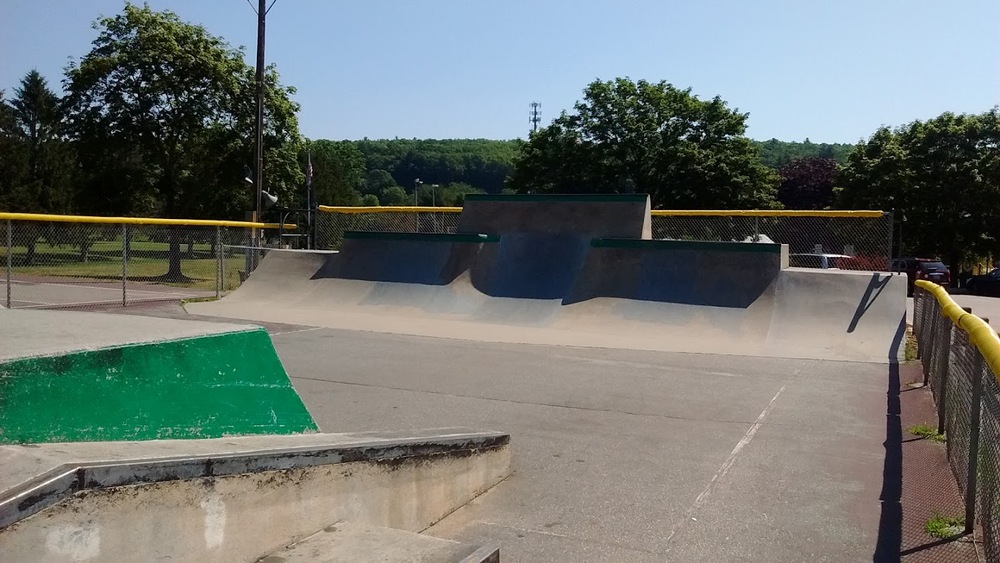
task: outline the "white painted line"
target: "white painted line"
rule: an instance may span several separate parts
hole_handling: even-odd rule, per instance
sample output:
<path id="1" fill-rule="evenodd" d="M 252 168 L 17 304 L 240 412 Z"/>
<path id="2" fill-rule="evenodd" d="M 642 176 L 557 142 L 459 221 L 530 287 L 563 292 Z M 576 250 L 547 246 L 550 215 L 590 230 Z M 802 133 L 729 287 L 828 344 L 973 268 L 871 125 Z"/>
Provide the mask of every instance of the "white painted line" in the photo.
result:
<path id="1" fill-rule="evenodd" d="M 726 372 L 708 371 L 664 365 L 660 365 L 622 360 L 614 360 L 557 354 L 552 356 L 554 358 L 564 360 L 576 361 L 598 365 L 603 365 L 611 367 L 627 367 L 669 372 L 682 372 L 691 373 L 699 375 L 710 375 L 726 377 L 743 377 L 743 374 Z"/>
<path id="2" fill-rule="evenodd" d="M 95 301 L 77 302 L 73 301 L 67 302 L 33 302 L 21 300 L 11 300 L 16 301 L 32 303 L 39 303 L 41 304 L 17 308 L 27 309 L 50 306 L 51 307 L 75 307 L 91 305 L 98 305 L 121 304 L 121 299 L 105 299 L 107 300 Z M 132 299 L 131 293 L 127 303 L 134 304 L 143 302 L 160 301 L 171 301 L 175 298 L 169 296 L 156 299 Z"/>
<path id="3" fill-rule="evenodd" d="M 787 387 L 785 383 L 772 398 L 742 438 L 737 444 L 704 489 L 696 498 L 685 514 L 684 520 L 670 532 L 665 541 L 669 542 L 684 524 L 693 519 L 694 515 L 707 501 L 719 480 L 727 474 L 737 460 L 743 449 L 748 445 L 762 425 L 764 420 L 774 408 L 776 401 Z"/>

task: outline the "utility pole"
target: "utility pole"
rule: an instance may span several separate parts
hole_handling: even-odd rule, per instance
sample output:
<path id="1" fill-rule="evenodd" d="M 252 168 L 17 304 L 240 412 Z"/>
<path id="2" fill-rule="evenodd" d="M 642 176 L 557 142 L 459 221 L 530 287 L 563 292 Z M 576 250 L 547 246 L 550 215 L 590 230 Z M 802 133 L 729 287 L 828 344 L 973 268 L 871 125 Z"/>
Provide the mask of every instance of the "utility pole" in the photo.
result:
<path id="1" fill-rule="evenodd" d="M 255 153 L 255 191 L 253 221 L 257 223 L 261 218 L 263 179 L 263 132 L 264 96 L 265 32 L 267 11 L 266 0 L 258 0 L 257 17 L 258 15 L 257 39 L 256 76 L 255 75 L 256 89 Z M 259 241 L 259 235 L 255 232 L 255 243 Z"/>
<path id="2" fill-rule="evenodd" d="M 537 131 L 538 125 L 540 121 L 540 110 L 541 104 L 538 102 L 531 102 L 530 105 L 529 118 L 529 122 L 531 125 L 531 132 L 533 133 Z"/>

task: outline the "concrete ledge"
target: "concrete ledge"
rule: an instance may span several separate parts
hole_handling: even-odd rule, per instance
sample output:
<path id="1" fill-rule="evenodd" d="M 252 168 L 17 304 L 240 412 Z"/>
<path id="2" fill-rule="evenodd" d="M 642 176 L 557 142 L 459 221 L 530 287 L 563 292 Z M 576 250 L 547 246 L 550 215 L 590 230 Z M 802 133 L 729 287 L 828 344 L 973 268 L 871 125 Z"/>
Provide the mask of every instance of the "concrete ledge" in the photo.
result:
<path id="1" fill-rule="evenodd" d="M 509 436 L 503 434 L 452 431 L 411 435 L 381 433 L 327 436 L 329 443 L 316 442 L 322 435 L 304 436 L 300 448 L 286 438 L 268 447 L 236 453 L 203 453 L 214 445 L 224 450 L 240 440 L 202 440 L 187 456 L 155 457 L 149 442 L 141 446 L 146 455 L 105 462 L 65 465 L 4 496 L 4 518 L 17 520 L 0 529 L 5 561 L 75 561 L 84 560 L 145 561 L 163 559 L 191 561 L 254 561 L 312 535 L 331 524 L 346 521 L 413 532 L 424 530 L 503 480 L 510 472 Z M 116 443 L 103 444 L 114 451 Z"/>
<path id="2" fill-rule="evenodd" d="M 65 446 L 77 446 L 77 452 L 89 450 L 98 457 L 84 462 L 65 462 L 0 492 L 0 530 L 86 490 L 294 469 L 356 462 L 383 463 L 426 458 L 441 455 L 468 455 L 481 451 L 507 447 L 510 435 L 492 432 L 473 432 L 463 429 L 448 429 L 443 431 L 414 434 L 376 432 L 350 435 L 328 434 L 175 441 L 119 442 L 99 442 L 84 444 L 52 444 L 30 447 L 43 457 L 47 450 L 65 451 Z M 7 461 L 4 468 L 16 474 L 17 466 L 27 465 L 23 451 L 19 459 L 11 453 L 26 446 L 4 446 L 2 452 Z M 189 450 L 188 454 L 157 456 L 160 445 Z M 250 445 L 251 449 L 240 448 L 245 444 Z M 118 459 L 101 461 L 110 457 Z"/>

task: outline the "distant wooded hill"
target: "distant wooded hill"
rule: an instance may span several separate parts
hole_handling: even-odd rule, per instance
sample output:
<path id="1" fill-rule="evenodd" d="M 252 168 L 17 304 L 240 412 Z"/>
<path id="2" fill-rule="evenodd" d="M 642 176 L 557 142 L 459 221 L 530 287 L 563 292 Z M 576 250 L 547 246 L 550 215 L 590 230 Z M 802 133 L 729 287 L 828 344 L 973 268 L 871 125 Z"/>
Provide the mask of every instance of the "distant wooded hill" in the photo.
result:
<path id="1" fill-rule="evenodd" d="M 847 156 L 856 145 L 837 143 L 813 143 L 808 138 L 802 142 L 791 142 L 774 139 L 766 141 L 754 141 L 760 154 L 761 160 L 765 165 L 775 169 L 778 169 L 796 159 L 811 157 L 830 158 L 840 164 L 846 163 Z"/>
<path id="2" fill-rule="evenodd" d="M 431 140 L 402 139 L 382 140 L 366 140 L 345 142 L 358 150 L 364 161 L 364 176 L 369 177 L 384 170 L 397 185 L 410 193 L 418 179 L 424 184 L 459 185 L 488 193 L 498 193 L 502 191 L 505 179 L 513 170 L 513 163 L 524 141 L 517 140 L 459 139 Z M 808 157 L 825 157 L 844 164 L 853 144 L 803 142 L 791 142 L 773 139 L 766 141 L 753 141 L 759 150 L 761 161 L 767 166 L 778 169 L 796 159 Z"/>

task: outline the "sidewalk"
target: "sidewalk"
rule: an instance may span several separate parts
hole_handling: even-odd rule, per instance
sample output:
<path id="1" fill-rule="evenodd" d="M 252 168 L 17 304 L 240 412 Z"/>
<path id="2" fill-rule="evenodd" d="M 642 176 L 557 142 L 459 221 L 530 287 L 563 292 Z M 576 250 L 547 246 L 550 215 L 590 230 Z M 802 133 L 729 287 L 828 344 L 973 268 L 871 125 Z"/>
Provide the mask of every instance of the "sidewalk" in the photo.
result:
<path id="1" fill-rule="evenodd" d="M 981 550 L 967 536 L 956 539 L 942 540 L 931 536 L 925 530 L 926 522 L 937 515 L 948 517 L 964 517 L 964 504 L 955 478 L 948 464 L 945 444 L 910 434 L 907 430 L 917 423 L 937 427 L 937 413 L 930 389 L 922 386 L 923 375 L 918 361 L 899 366 L 898 392 L 899 424 L 894 429 L 893 416 L 893 388 L 897 382 L 890 382 L 885 488 L 883 493 L 884 503 L 888 504 L 893 492 L 890 476 L 894 473 L 901 476 L 901 491 L 894 491 L 900 500 L 901 512 L 899 554 L 898 560 L 908 563 L 931 562 L 974 562 L 984 560 Z M 883 520 L 891 510 L 883 510 Z"/>

